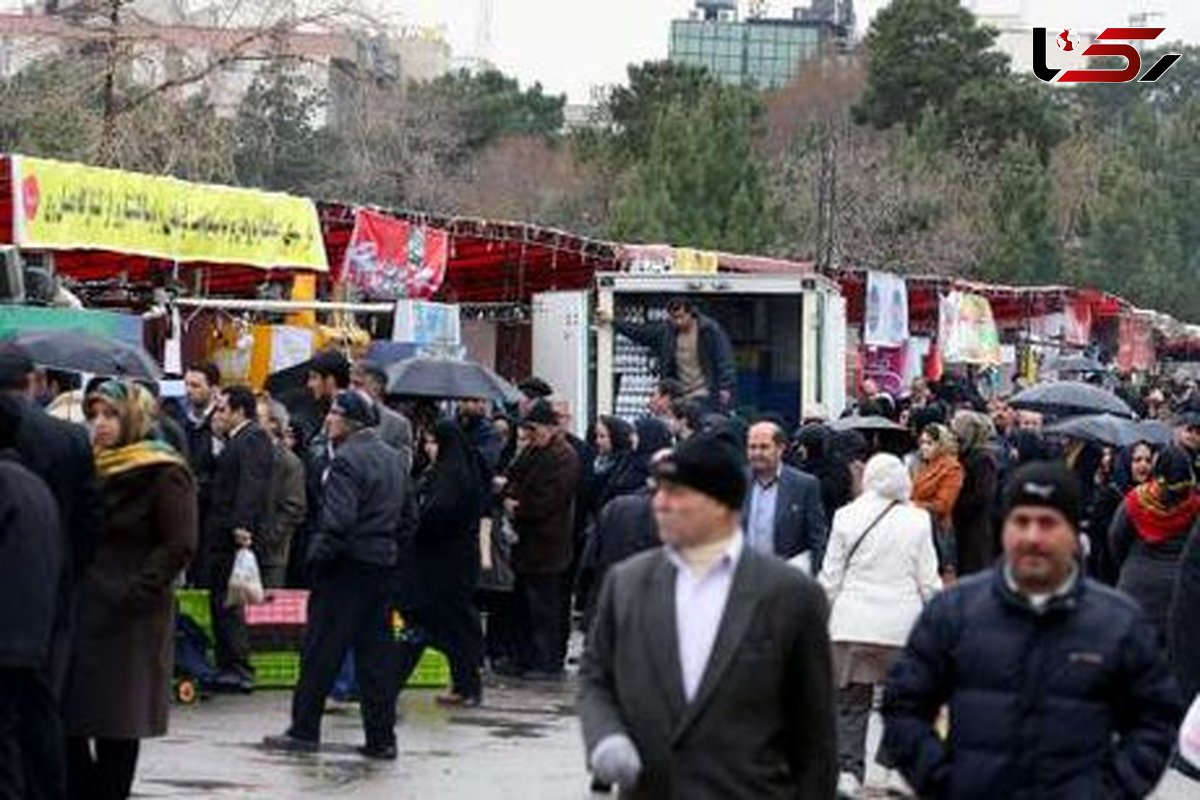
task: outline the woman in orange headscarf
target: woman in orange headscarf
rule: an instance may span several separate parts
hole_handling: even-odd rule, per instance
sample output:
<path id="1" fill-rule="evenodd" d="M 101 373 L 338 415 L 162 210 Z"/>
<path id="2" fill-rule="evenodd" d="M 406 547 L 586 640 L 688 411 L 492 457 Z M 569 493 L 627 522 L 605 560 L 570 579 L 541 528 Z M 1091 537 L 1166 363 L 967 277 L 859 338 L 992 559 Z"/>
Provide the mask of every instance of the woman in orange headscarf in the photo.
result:
<path id="1" fill-rule="evenodd" d="M 921 432 L 918 442 L 921 462 L 915 473 L 911 503 L 928 511 L 933 518 L 936 542 L 943 575 L 953 574 L 955 570 L 954 541 L 952 526 L 952 513 L 964 483 L 964 471 L 957 454 L 957 443 L 953 433 L 944 425 L 936 423 L 926 426 Z"/>

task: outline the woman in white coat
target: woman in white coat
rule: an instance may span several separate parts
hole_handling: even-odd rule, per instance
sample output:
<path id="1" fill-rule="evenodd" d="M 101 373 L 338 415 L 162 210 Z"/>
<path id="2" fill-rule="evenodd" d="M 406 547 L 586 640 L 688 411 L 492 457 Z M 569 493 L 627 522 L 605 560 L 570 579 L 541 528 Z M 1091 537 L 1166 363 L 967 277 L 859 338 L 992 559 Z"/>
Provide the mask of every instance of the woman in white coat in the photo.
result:
<path id="1" fill-rule="evenodd" d="M 877 454 L 865 465 L 862 496 L 836 512 L 819 580 L 831 603 L 830 627 L 835 675 L 838 684 L 840 796 L 856 796 L 865 776 L 865 741 L 875 685 L 883 682 L 925 603 L 941 588 L 930 514 L 909 503 L 912 487 L 909 473 L 899 459 L 889 454 Z"/>

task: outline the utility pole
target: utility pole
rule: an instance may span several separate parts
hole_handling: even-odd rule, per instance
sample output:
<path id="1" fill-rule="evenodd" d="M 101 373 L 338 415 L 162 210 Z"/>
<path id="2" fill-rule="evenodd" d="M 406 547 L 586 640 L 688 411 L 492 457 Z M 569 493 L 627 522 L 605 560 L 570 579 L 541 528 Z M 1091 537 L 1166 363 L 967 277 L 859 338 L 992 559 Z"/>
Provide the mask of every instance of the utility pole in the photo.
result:
<path id="1" fill-rule="evenodd" d="M 116 80 L 120 62 L 120 36 L 121 10 L 126 0 L 108 0 L 106 14 L 108 27 L 105 57 L 105 70 L 102 89 L 102 127 L 100 145 L 100 159 L 103 164 L 110 165 L 115 157 L 115 125 L 117 114 Z"/>
<path id="2" fill-rule="evenodd" d="M 495 20 L 495 5 L 494 0 L 479 0 L 476 23 L 475 36 L 475 58 L 481 70 L 491 68 L 494 20 Z"/>
<path id="3" fill-rule="evenodd" d="M 817 180 L 817 265 L 819 269 L 828 269 L 833 266 L 836 256 L 836 231 L 837 138 L 836 123 L 835 119 L 826 119 L 821 124 L 820 158 Z"/>

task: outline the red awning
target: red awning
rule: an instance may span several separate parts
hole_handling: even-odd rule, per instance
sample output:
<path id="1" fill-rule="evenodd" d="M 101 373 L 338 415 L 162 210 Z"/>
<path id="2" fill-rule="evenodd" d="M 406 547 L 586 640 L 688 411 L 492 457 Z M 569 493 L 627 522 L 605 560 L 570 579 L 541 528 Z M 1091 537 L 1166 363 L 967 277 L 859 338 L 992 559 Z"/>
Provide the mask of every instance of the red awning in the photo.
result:
<path id="1" fill-rule="evenodd" d="M 940 295 L 954 289 L 980 294 L 989 300 L 995 320 L 1000 327 L 1014 327 L 1031 318 L 1062 311 L 1070 303 L 1083 303 L 1089 305 L 1094 318 L 1118 316 L 1128 305 L 1123 300 L 1105 292 L 1060 286 L 1020 287 L 976 283 L 943 276 L 905 276 L 908 292 L 910 326 L 916 331 L 931 333 L 937 330 Z M 865 296 L 868 271 L 863 269 L 843 269 L 835 273 L 847 303 L 847 320 L 853 324 L 861 324 L 865 313 Z"/>
<path id="2" fill-rule="evenodd" d="M 595 272 L 614 270 L 616 262 L 615 248 L 611 243 L 589 239 L 558 230 L 521 223 L 388 211 L 398 217 L 447 230 L 450 235 L 450 249 L 446 281 L 438 295 L 440 300 L 462 303 L 527 303 L 534 293 L 559 290 L 578 290 L 590 287 Z M 341 265 L 354 226 L 354 206 L 318 202 L 330 265 Z"/>

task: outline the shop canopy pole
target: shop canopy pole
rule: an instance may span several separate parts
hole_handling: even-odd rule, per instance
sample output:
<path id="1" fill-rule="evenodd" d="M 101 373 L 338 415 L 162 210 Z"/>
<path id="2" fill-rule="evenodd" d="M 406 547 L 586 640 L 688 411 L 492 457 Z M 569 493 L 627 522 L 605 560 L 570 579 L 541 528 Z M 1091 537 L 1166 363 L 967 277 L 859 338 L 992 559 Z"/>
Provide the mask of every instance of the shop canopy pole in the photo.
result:
<path id="1" fill-rule="evenodd" d="M 387 315 L 395 314 L 396 303 L 366 303 L 280 300 L 257 300 L 222 298 L 181 298 L 173 299 L 172 303 L 182 308 L 289 313 L 308 311 L 348 312 L 353 313 Z"/>

